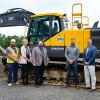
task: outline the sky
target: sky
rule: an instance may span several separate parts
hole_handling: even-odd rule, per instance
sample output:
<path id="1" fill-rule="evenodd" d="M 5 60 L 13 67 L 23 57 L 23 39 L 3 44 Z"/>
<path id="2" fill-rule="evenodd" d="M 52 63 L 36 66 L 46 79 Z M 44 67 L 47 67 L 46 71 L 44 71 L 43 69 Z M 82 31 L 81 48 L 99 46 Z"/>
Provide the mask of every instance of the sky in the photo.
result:
<path id="1" fill-rule="evenodd" d="M 5 12 L 9 9 L 16 8 L 22 8 L 32 12 L 36 14 L 43 13 L 57 12 L 62 14 L 66 13 L 69 19 L 70 20 L 71 20 L 72 8 L 72 4 L 75 3 L 82 3 L 83 5 L 83 15 L 85 15 L 89 17 L 90 21 L 90 27 L 92 27 L 93 23 L 96 21 L 100 20 L 100 12 L 99 14 L 100 7 L 99 0 L 0 0 L 0 14 L 4 13 Z M 0 33 L 2 33 L 6 35 L 23 35 L 25 30 L 25 27 L 21 26 L 19 28 L 19 26 L 17 27 L 8 27 L 0 28 Z M 78 10 L 78 9 L 79 8 L 75 9 Z"/>

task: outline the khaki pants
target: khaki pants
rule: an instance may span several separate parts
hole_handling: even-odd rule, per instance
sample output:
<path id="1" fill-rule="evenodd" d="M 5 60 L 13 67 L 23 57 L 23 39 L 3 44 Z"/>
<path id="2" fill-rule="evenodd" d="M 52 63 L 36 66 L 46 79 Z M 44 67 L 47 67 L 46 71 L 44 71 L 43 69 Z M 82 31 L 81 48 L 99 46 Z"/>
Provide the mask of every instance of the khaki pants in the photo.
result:
<path id="1" fill-rule="evenodd" d="M 86 87 L 91 87 L 92 85 L 92 89 L 95 89 L 96 87 L 96 79 L 95 70 L 95 66 L 93 65 L 85 65 L 84 67 L 84 71 L 85 79 Z"/>

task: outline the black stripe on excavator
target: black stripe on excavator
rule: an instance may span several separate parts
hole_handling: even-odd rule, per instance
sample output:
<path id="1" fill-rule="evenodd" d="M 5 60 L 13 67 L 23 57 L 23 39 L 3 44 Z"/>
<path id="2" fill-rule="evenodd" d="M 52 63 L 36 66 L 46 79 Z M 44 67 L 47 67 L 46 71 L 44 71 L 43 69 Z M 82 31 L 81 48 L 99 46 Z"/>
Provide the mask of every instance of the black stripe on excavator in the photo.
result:
<path id="1" fill-rule="evenodd" d="M 45 46 L 48 52 L 49 58 L 53 60 L 61 60 L 65 59 L 65 48 L 67 47 L 61 46 Z"/>
<path id="2" fill-rule="evenodd" d="M 97 29 L 90 29 L 90 36 L 93 41 L 93 45 L 96 46 L 97 50 L 97 55 L 96 53 L 97 57 L 100 57 L 100 28 L 95 28 Z"/>

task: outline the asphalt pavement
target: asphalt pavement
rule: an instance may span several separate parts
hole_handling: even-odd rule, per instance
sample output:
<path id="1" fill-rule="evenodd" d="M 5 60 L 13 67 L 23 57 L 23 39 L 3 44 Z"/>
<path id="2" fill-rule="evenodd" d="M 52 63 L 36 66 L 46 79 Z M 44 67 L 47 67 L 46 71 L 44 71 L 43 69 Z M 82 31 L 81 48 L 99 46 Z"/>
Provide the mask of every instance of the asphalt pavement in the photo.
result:
<path id="1" fill-rule="evenodd" d="M 82 88 L 79 90 L 78 90 L 74 87 L 63 88 L 60 86 L 54 86 L 48 85 L 44 85 L 38 88 L 35 88 L 33 84 L 31 84 L 27 86 L 17 85 L 18 86 L 14 85 L 12 87 L 8 87 L 7 85 L 7 81 L 3 78 L 0 78 L 0 100 L 100 100 L 100 90 L 98 89 L 97 91 L 93 92 L 89 92 L 89 90 L 87 90 L 83 88 Z"/>

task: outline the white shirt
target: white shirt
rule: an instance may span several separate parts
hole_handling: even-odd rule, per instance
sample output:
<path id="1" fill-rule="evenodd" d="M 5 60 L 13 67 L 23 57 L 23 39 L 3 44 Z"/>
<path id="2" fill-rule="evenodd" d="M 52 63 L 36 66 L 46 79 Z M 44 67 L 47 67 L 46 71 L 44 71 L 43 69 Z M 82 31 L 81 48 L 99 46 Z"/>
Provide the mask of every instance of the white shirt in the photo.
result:
<path id="1" fill-rule="evenodd" d="M 26 57 L 26 47 L 23 45 L 21 48 L 20 52 L 21 54 L 19 61 L 20 64 L 27 64 L 27 60 L 25 59 Z M 29 47 L 28 46 L 28 48 L 29 48 Z"/>

